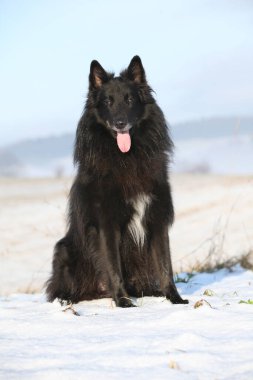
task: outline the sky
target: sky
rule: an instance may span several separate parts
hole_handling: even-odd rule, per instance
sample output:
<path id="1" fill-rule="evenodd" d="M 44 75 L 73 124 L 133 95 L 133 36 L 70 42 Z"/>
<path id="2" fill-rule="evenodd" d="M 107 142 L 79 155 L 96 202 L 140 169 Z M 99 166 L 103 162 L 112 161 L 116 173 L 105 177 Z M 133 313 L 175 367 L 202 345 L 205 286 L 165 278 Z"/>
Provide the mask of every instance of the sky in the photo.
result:
<path id="1" fill-rule="evenodd" d="M 132 57 L 136 54 L 140 55 L 150 84 L 155 91 L 155 97 L 170 123 L 215 116 L 253 116 L 253 2 L 249 0 L 132 0 L 125 1 L 110 0 L 0 0 L 0 147 L 16 141 L 70 132 L 74 132 L 85 102 L 87 90 L 90 61 L 97 58 L 105 69 L 113 71 L 117 74 L 128 65 Z"/>

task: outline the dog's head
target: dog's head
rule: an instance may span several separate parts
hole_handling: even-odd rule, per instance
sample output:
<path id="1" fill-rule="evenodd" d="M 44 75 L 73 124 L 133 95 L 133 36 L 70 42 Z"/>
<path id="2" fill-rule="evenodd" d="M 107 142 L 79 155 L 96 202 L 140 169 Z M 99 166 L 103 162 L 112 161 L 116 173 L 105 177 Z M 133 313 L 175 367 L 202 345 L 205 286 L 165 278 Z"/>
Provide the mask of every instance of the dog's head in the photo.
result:
<path id="1" fill-rule="evenodd" d="M 117 141 L 118 146 L 121 152 L 125 153 L 129 151 L 131 146 L 131 137 L 133 130 L 137 126 L 145 111 L 145 105 L 154 102 L 151 92 L 151 88 L 147 84 L 145 73 L 141 60 L 139 56 L 134 56 L 127 69 L 122 72 L 119 77 L 114 77 L 114 75 L 105 71 L 98 61 L 95 60 L 91 62 L 89 78 L 89 103 L 95 111 L 98 119 Z"/>

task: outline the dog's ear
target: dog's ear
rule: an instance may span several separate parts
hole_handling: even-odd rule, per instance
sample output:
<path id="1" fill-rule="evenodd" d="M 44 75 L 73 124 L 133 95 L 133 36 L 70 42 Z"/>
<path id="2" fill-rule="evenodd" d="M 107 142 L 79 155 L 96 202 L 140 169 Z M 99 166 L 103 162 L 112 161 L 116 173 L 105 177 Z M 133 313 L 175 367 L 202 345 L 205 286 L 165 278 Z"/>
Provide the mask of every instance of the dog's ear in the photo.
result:
<path id="1" fill-rule="evenodd" d="M 101 87 L 104 83 L 108 81 L 108 76 L 106 72 L 103 68 L 99 63 L 98 61 L 94 60 L 91 63 L 90 67 L 90 71 L 89 78 L 90 88 L 97 88 Z"/>
<path id="2" fill-rule="evenodd" d="M 136 55 L 136 56 L 133 57 L 127 69 L 127 77 L 131 80 L 138 84 L 145 83 L 146 83 L 146 78 L 145 73 L 140 57 Z"/>

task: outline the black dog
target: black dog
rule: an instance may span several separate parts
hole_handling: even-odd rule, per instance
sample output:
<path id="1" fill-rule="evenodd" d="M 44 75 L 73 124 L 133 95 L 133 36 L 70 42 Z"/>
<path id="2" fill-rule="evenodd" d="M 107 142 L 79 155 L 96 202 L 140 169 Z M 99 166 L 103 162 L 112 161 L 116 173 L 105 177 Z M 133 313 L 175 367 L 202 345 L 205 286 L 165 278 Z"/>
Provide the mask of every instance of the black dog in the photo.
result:
<path id="1" fill-rule="evenodd" d="M 117 77 L 105 71 L 97 61 L 92 61 L 90 69 L 88 97 L 84 112 L 80 120 L 77 131 L 74 158 L 78 171 L 70 193 L 69 206 L 69 225 L 67 235 L 56 244 L 53 262 L 53 273 L 47 284 L 48 301 L 52 301 L 56 298 L 74 303 L 95 298 L 112 297 L 118 307 L 134 307 L 129 297 L 154 296 L 165 296 L 173 303 L 189 303 L 180 297 L 174 284 L 169 245 L 168 230 L 173 221 L 174 214 L 168 175 L 168 157 L 171 153 L 173 146 L 163 114 L 153 98 L 151 89 L 147 83 L 140 57 L 136 56 L 131 61 L 129 67 Z"/>

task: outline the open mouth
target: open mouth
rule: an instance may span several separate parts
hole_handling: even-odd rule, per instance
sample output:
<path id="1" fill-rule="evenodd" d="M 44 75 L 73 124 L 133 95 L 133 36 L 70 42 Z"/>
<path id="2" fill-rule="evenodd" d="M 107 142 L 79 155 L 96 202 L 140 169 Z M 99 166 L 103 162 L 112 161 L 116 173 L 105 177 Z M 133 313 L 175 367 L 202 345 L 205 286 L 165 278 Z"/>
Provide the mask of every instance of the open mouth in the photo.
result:
<path id="1" fill-rule="evenodd" d="M 127 132 L 117 132 L 117 143 L 118 147 L 122 153 L 126 153 L 130 150 L 131 146 L 131 139 L 129 131 L 125 131 Z"/>
<path id="2" fill-rule="evenodd" d="M 114 132 L 113 134 L 116 139 L 118 147 L 122 153 L 126 153 L 130 150 L 131 146 L 131 137 L 129 132 L 131 128 L 131 126 L 130 124 L 126 124 L 124 127 L 118 128 L 115 125 L 111 126 L 110 125 L 108 121 L 107 124 Z"/>

